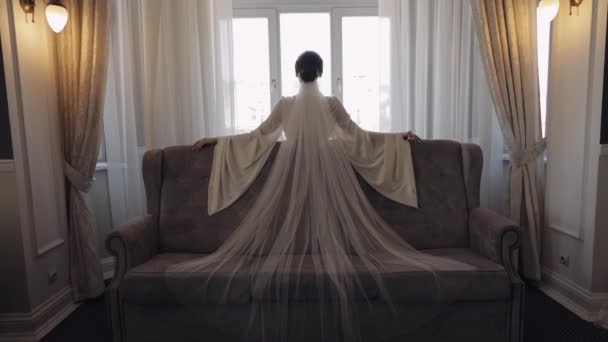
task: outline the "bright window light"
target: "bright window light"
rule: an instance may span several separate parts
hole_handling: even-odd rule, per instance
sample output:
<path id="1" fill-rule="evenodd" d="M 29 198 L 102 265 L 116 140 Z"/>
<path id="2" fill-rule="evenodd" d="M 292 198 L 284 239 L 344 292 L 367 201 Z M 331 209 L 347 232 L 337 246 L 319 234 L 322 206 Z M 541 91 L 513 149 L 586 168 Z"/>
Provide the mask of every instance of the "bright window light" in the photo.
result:
<path id="1" fill-rule="evenodd" d="M 233 63 L 235 83 L 235 123 L 237 133 L 247 132 L 253 130 L 263 122 L 270 112 L 270 64 L 268 18 L 234 18 L 233 23 Z"/>
<path id="2" fill-rule="evenodd" d="M 355 121 L 365 129 L 376 131 L 380 130 L 379 95 L 379 81 L 380 54 L 378 50 L 380 34 L 378 16 L 342 17 L 342 46 L 343 78 L 343 96 L 345 107 Z"/>
<path id="3" fill-rule="evenodd" d="M 295 74 L 295 62 L 298 56 L 303 52 L 307 50 L 311 50 L 316 52 L 323 58 L 324 64 L 324 70 L 323 75 L 319 80 L 320 89 L 326 95 L 332 95 L 331 82 L 332 78 L 331 65 L 331 30 L 330 17 L 329 13 L 282 13 L 280 16 L 280 47 L 282 96 L 291 96 L 297 94 L 299 87 L 299 81 Z"/>
<path id="4" fill-rule="evenodd" d="M 537 36 L 538 58 L 539 85 L 541 116 L 542 137 L 546 137 L 547 100 L 548 86 L 549 62 L 550 50 L 551 28 L 551 22 L 557 14 L 559 9 L 559 0 L 544 0 L 539 3 L 537 11 Z"/>

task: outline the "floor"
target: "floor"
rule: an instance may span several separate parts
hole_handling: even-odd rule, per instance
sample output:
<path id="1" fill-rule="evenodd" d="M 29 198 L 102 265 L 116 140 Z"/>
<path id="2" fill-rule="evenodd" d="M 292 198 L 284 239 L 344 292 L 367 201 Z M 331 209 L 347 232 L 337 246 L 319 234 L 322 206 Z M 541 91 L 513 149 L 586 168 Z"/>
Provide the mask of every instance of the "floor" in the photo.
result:
<path id="1" fill-rule="evenodd" d="M 525 342 L 539 342 L 543 341 L 558 342 L 608 342 L 608 330 L 601 329 L 581 319 L 551 299 L 535 288 L 529 288 L 526 299 Z M 63 342 L 76 341 L 99 342 L 111 342 L 112 338 L 108 323 L 105 307 L 104 297 L 84 303 L 69 317 L 44 338 L 42 342 Z"/>

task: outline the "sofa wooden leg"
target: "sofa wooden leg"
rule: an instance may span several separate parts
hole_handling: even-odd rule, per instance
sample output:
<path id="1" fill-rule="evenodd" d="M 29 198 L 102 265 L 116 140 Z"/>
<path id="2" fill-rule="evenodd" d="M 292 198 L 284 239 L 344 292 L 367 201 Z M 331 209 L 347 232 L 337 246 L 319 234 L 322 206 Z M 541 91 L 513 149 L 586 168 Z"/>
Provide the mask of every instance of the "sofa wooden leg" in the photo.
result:
<path id="1" fill-rule="evenodd" d="M 512 296 L 509 309 L 508 330 L 508 342 L 523 342 L 524 322 L 525 293 L 525 285 L 522 281 L 521 283 L 513 285 L 512 292 Z"/>
<path id="2" fill-rule="evenodd" d="M 115 342 L 125 342 L 126 340 L 124 336 L 123 321 L 124 321 L 123 312 L 121 306 L 120 300 L 117 289 L 108 288 L 106 292 L 106 303 L 108 315 L 108 321 L 112 330 L 113 340 Z"/>

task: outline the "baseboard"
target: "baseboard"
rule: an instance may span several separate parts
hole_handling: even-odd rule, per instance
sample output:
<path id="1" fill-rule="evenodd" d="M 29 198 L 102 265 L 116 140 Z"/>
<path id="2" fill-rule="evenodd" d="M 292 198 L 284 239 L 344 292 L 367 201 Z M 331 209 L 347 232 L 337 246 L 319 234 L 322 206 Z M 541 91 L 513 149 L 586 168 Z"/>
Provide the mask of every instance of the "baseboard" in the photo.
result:
<path id="1" fill-rule="evenodd" d="M 113 278 L 115 269 L 115 257 L 109 257 L 102 259 L 101 263 L 104 279 L 105 280 Z"/>
<path id="2" fill-rule="evenodd" d="M 561 275 L 543 267 L 543 280 L 537 284 L 537 287 L 547 295 L 559 303 L 584 320 L 591 322 L 597 322 L 602 308 L 608 309 L 608 293 L 595 293 L 591 292 Z"/>
<path id="3" fill-rule="evenodd" d="M 35 342 L 40 340 L 73 312 L 79 305 L 72 302 L 71 288 L 66 287 L 55 294 L 33 310 L 32 312 L 9 314 L 0 314 L 0 342 Z"/>

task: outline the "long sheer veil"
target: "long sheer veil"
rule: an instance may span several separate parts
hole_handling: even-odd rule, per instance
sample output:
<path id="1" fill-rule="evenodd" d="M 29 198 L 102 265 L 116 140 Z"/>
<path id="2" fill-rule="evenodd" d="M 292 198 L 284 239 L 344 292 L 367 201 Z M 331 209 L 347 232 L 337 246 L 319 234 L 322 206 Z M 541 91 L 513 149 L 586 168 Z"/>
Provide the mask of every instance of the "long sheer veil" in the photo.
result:
<path id="1" fill-rule="evenodd" d="M 218 250 L 206 257 L 174 266 L 172 271 L 179 271 L 192 277 L 205 271 L 205 280 L 200 285 L 198 296 L 215 296 L 214 303 L 222 304 L 230 301 L 234 293 L 233 287 L 245 284 L 250 287 L 250 311 L 246 326 L 232 327 L 245 333 L 241 338 L 245 340 L 282 341 L 289 340 L 289 332 L 295 322 L 306 317 L 319 323 L 318 337 L 330 341 L 361 341 L 361 320 L 358 308 L 365 307 L 371 308 L 380 303 L 391 311 L 392 301 L 383 278 L 386 260 L 403 265 L 428 275 L 430 286 L 438 286 L 433 270 L 436 263 L 445 261 L 419 252 L 398 236 L 381 218 L 370 204 L 358 182 L 357 176 L 346 155 L 349 133 L 341 129 L 330 111 L 328 101 L 314 84 L 305 84 L 293 101 L 290 111 L 284 114 L 281 128 L 287 138 L 281 144 L 263 189 L 240 225 Z M 176 294 L 183 293 L 183 284 L 171 284 Z"/>

